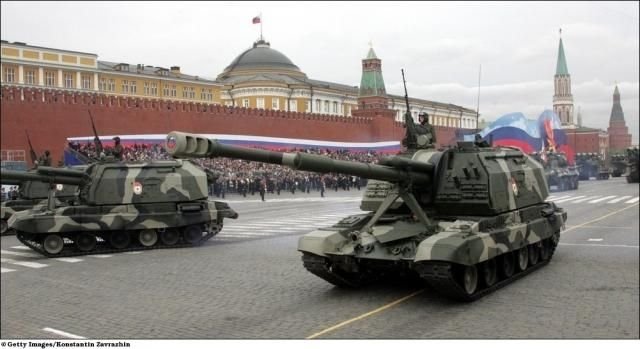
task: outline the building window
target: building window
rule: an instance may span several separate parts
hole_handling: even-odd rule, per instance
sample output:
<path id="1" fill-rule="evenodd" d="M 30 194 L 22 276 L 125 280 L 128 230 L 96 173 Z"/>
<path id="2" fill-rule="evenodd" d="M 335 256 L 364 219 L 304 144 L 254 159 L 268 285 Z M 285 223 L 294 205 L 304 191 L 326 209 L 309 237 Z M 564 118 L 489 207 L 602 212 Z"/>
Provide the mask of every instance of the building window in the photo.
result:
<path id="1" fill-rule="evenodd" d="M 110 79 L 108 80 L 107 91 L 114 92 L 115 92 L 115 79 Z"/>
<path id="2" fill-rule="evenodd" d="M 213 94 L 211 89 L 203 88 L 201 90 L 201 99 L 204 100 L 211 101 L 213 97 Z"/>
<path id="3" fill-rule="evenodd" d="M 272 109 L 275 110 L 279 110 L 279 98 L 272 98 Z"/>
<path id="4" fill-rule="evenodd" d="M 182 97 L 185 98 L 189 98 L 194 99 L 195 97 L 195 88 L 193 87 L 183 87 L 183 92 Z"/>
<path id="5" fill-rule="evenodd" d="M 337 102 L 333 102 L 333 113 L 336 114 L 338 113 L 338 104 Z"/>
<path id="6" fill-rule="evenodd" d="M 157 83 L 153 82 L 152 83 L 146 82 L 144 82 L 143 85 L 143 91 L 144 95 L 155 96 L 157 96 L 157 91 L 158 91 L 157 87 Z"/>
<path id="7" fill-rule="evenodd" d="M 83 89 L 91 89 L 92 87 L 92 80 L 91 76 L 83 74 L 82 76 L 81 74 L 82 88 Z"/>
<path id="8" fill-rule="evenodd" d="M 105 78 L 100 78 L 99 83 L 99 90 L 102 91 L 106 91 L 107 89 L 107 79 Z"/>
<path id="9" fill-rule="evenodd" d="M 306 112 L 310 112 L 310 105 L 311 105 L 309 101 L 305 101 L 305 110 Z"/>
<path id="10" fill-rule="evenodd" d="M 166 84 L 164 84 L 163 87 L 163 96 L 169 96 L 170 94 L 170 86 Z"/>
<path id="11" fill-rule="evenodd" d="M 64 87 L 67 88 L 72 88 L 74 87 L 73 80 L 73 73 L 64 73 Z"/>
<path id="12" fill-rule="evenodd" d="M 295 112 L 297 111 L 297 101 L 295 100 L 290 100 L 289 103 L 289 107 L 290 109 L 288 110 Z"/>
<path id="13" fill-rule="evenodd" d="M 8 83 L 12 83 L 15 82 L 15 68 L 13 67 L 5 67 L 4 70 L 3 74 L 4 78 L 4 82 Z"/>
<path id="14" fill-rule="evenodd" d="M 260 109 L 264 109 L 265 107 L 265 101 L 263 97 L 260 97 L 256 99 L 256 107 Z"/>
<path id="15" fill-rule="evenodd" d="M 26 70 L 25 73 L 25 84 L 31 85 L 35 85 L 36 83 L 35 75 L 36 77 L 36 75 L 34 70 Z"/>
<path id="16" fill-rule="evenodd" d="M 131 81 L 130 84 L 130 90 L 131 94 L 136 94 L 137 92 L 137 85 L 136 87 L 137 82 L 135 81 Z"/>
<path id="17" fill-rule="evenodd" d="M 248 108 L 249 108 L 249 99 L 243 99 L 243 107 Z"/>
<path id="18" fill-rule="evenodd" d="M 173 97 L 177 97 L 177 90 L 176 85 L 171 85 L 170 88 L 170 96 Z"/>
<path id="19" fill-rule="evenodd" d="M 122 83 L 122 93 L 129 93 L 129 81 L 127 80 L 123 80 Z"/>
<path id="20" fill-rule="evenodd" d="M 52 86 L 50 87 L 56 86 L 56 72 L 50 71 L 46 71 L 45 74 L 45 85 L 48 86 Z"/>
<path id="21" fill-rule="evenodd" d="M 329 113 L 330 111 L 330 103 L 329 101 L 325 101 L 324 104 L 324 112 Z"/>
<path id="22" fill-rule="evenodd" d="M 320 113 L 321 111 L 321 102 L 320 100 L 316 100 L 316 113 Z"/>

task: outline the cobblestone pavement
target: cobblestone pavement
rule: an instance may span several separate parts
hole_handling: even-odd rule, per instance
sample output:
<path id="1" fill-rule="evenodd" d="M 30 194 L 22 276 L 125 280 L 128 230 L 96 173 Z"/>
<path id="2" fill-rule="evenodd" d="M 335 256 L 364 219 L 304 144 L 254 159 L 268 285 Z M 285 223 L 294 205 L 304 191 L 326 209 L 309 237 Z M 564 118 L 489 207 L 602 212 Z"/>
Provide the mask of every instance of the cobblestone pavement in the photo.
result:
<path id="1" fill-rule="evenodd" d="M 0 338 L 66 338 L 71 335 L 94 339 L 255 339 L 351 338 L 360 339 L 494 338 L 639 338 L 638 186 L 617 180 L 581 182 L 578 191 L 552 193 L 551 199 L 568 210 L 569 220 L 555 256 L 549 265 L 514 283 L 471 304 L 461 304 L 447 300 L 421 284 L 377 284 L 358 290 L 339 289 L 307 272 L 296 249 L 298 237 L 320 226 L 332 224 L 342 217 L 359 211 L 359 192 L 328 192 L 326 198 L 319 198 L 319 193 L 275 196 L 267 195 L 267 202 L 235 196 L 225 197 L 240 214 L 238 221 L 228 220 L 220 234 L 198 248 L 168 249 L 62 259 L 46 259 L 24 249 L 14 236 L 2 237 Z"/>

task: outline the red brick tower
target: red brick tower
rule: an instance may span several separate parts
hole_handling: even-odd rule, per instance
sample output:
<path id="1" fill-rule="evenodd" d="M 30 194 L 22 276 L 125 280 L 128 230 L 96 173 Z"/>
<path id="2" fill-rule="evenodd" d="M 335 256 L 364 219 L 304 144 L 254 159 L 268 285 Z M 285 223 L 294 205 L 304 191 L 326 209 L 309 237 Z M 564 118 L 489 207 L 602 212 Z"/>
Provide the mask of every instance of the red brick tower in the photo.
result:
<path id="1" fill-rule="evenodd" d="M 367 57 L 362 60 L 362 76 L 359 91 L 358 104 L 358 108 L 352 111 L 353 116 L 378 116 L 389 117 L 392 121 L 395 114 L 393 110 L 388 107 L 388 100 L 381 70 L 381 60 L 376 55 L 372 47 L 370 48 Z"/>
<path id="2" fill-rule="evenodd" d="M 622 152 L 631 145 L 631 134 L 629 134 L 624 117 L 624 114 L 620 102 L 620 95 L 617 84 L 613 95 L 613 104 L 608 128 L 609 140 L 609 148 L 611 152 L 619 153 Z"/>

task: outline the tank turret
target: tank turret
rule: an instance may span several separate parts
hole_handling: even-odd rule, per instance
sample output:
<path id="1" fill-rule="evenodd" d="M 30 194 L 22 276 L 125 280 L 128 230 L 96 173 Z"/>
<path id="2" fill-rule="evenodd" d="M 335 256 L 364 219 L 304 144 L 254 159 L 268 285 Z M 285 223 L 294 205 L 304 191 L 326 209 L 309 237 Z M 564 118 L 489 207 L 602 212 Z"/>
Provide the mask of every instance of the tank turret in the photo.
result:
<path id="1" fill-rule="evenodd" d="M 2 178 L 50 183 L 52 190 L 60 184 L 77 186 L 77 197 L 72 206 L 56 207 L 51 202 L 52 194 L 47 207 L 36 210 L 28 210 L 14 213 L 8 221 L 9 228 L 15 230 L 18 238 L 21 242 L 44 255 L 52 257 L 166 247 L 198 245 L 218 233 L 222 228 L 224 218 L 236 218 L 237 214 L 226 203 L 208 200 L 209 174 L 192 162 L 179 160 L 130 163 L 116 162 L 103 162 L 90 164 L 84 171 L 63 168 L 39 167 L 33 172 L 23 173 L 2 170 Z M 74 242 L 66 244 L 65 239 Z"/>
<path id="2" fill-rule="evenodd" d="M 361 206 L 363 213 L 345 218 L 331 227 L 314 231 L 300 238 L 297 249 L 303 254 L 303 265 L 312 273 L 338 286 L 355 286 L 390 275 L 418 275 L 445 295 L 467 301 L 473 300 L 546 264 L 554 253 L 567 213 L 550 202 L 545 202 L 548 190 L 542 165 L 515 148 L 478 147 L 471 142 L 460 142 L 457 147 L 440 152 L 430 147 L 412 149 L 396 156 L 382 159 L 379 164 L 335 160 L 321 156 L 299 153 L 284 153 L 226 145 L 194 134 L 170 132 L 165 145 L 169 154 L 179 158 L 225 157 L 282 165 L 298 170 L 326 173 L 331 172 L 370 178 Z"/>

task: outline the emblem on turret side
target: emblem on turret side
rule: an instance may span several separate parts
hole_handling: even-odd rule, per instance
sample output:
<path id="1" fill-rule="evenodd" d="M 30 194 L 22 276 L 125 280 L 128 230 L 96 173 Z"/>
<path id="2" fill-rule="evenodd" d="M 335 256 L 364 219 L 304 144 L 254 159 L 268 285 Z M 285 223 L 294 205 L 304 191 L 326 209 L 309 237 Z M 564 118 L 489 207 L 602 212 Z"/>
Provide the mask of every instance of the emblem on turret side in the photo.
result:
<path id="1" fill-rule="evenodd" d="M 512 190 L 515 196 L 518 196 L 518 188 L 517 183 L 514 177 L 511 177 L 510 181 Z"/>
<path id="2" fill-rule="evenodd" d="M 142 185 L 141 183 L 136 181 L 133 185 L 133 191 L 136 195 L 140 195 L 142 192 Z"/>

